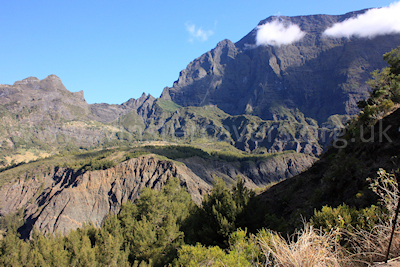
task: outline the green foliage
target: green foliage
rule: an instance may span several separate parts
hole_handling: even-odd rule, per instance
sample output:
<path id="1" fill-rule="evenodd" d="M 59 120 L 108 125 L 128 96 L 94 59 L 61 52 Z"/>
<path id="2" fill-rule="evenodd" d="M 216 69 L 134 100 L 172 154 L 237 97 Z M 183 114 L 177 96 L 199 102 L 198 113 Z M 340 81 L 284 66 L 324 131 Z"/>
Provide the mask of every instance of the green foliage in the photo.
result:
<path id="1" fill-rule="evenodd" d="M 180 248 L 178 252 L 178 257 L 174 262 L 173 266 L 193 266 L 191 267 L 200 266 L 260 266 L 264 259 L 259 248 L 256 244 L 255 238 L 248 238 L 246 230 L 238 229 L 229 236 L 229 247 L 226 252 L 217 246 L 206 247 L 198 243 L 194 246 L 185 245 Z"/>
<path id="2" fill-rule="evenodd" d="M 176 146 L 171 145 L 167 146 L 157 147 L 146 146 L 145 148 L 152 152 L 153 153 L 164 156 L 168 158 L 173 160 L 178 159 L 183 159 L 191 157 L 195 157 L 195 156 L 203 158 L 208 158 L 210 157 L 208 153 L 199 148 L 198 148 L 191 146 Z"/>
<path id="3" fill-rule="evenodd" d="M 5 238 L 0 241 L 0 266 L 19 266 L 28 265 L 29 245 L 18 237 L 15 233 L 9 233 Z M 32 266 L 40 266 L 38 265 L 29 265 Z"/>
<path id="4" fill-rule="evenodd" d="M 124 241 L 120 222 L 115 214 L 109 214 L 105 220 L 101 229 L 97 231 L 96 240 L 96 260 L 105 266 L 129 266 L 128 262 L 127 253 L 122 246 Z"/>
<path id="5" fill-rule="evenodd" d="M 159 99 L 156 100 L 156 104 L 162 109 L 167 112 L 173 113 L 174 112 L 183 107 L 177 104 L 170 100 L 167 100 L 159 98 Z"/>
<path id="6" fill-rule="evenodd" d="M 281 233 L 285 233 L 288 232 L 288 223 L 284 218 L 280 217 L 279 218 L 274 214 L 270 214 L 266 213 L 265 216 L 265 220 L 264 227 Z"/>
<path id="7" fill-rule="evenodd" d="M 85 225 L 83 228 L 71 231 L 65 238 L 65 249 L 68 251 L 70 260 L 69 262 L 71 266 L 96 266 L 96 249 L 92 245 L 91 238 L 94 242 L 97 231 L 98 230 L 89 225 Z"/>
<path id="8" fill-rule="evenodd" d="M 343 204 L 335 208 L 327 206 L 322 207 L 321 211 L 315 210 L 313 216 L 310 221 L 313 226 L 317 228 L 322 228 L 327 231 L 333 228 L 345 229 L 351 231 L 354 229 L 363 229 L 369 231 L 373 229 L 384 217 L 384 211 L 379 207 L 373 205 L 369 207 L 359 210 L 354 207 L 350 207 L 345 204 Z"/>
<path id="9" fill-rule="evenodd" d="M 384 60 L 388 62 L 389 67 L 385 68 L 380 71 L 377 70 L 372 73 L 372 79 L 367 82 L 372 89 L 369 99 L 360 101 L 357 105 L 363 110 L 360 114 L 359 120 L 364 122 L 378 118 L 379 115 L 388 111 L 394 107 L 394 105 L 400 103 L 400 60 L 399 56 L 400 52 L 400 46 L 383 56 Z"/>
<path id="10" fill-rule="evenodd" d="M 122 206 L 119 215 L 109 214 L 105 219 L 101 228 L 97 229 L 90 225 L 85 225 L 80 229 L 74 230 L 64 237 L 57 234 L 45 236 L 34 230 L 31 240 L 25 242 L 21 240 L 10 230 L 4 239 L 0 241 L 0 265 L 5 266 L 131 266 L 163 266 L 171 262 L 176 257 L 178 248 L 184 244 L 183 240 L 184 234 L 180 229 L 180 225 L 189 215 L 189 211 L 194 204 L 189 194 L 185 189 L 180 187 L 178 179 L 172 177 L 160 191 L 147 188 L 143 189 L 141 196 L 135 203 L 128 202 Z M 9 220 L 4 220 L 4 225 L 8 225 Z"/>
<path id="11" fill-rule="evenodd" d="M 16 235 L 18 228 L 19 228 L 24 225 L 25 222 L 23 218 L 24 218 L 25 213 L 23 208 L 21 208 L 15 213 L 8 214 L 0 218 L 0 229 L 6 231 L 8 232 L 6 233 L 15 233 Z"/>
<path id="12" fill-rule="evenodd" d="M 161 191 L 158 191 L 147 188 L 143 189 L 139 199 L 135 201 L 135 204 L 128 202 L 122 206 L 118 219 L 120 220 L 123 231 L 124 246 L 129 252 L 129 259 L 130 263 L 137 262 L 151 263 L 155 266 L 162 266 L 172 261 L 175 257 L 177 252 L 177 248 L 183 245 L 183 240 L 184 234 L 180 229 L 180 225 L 189 215 L 189 210 L 193 203 L 189 194 L 185 189 L 180 187 L 179 180 L 174 178 L 168 181 Z"/>
<path id="13" fill-rule="evenodd" d="M 151 152 L 144 150 L 134 150 L 132 151 L 131 151 L 126 154 L 126 158 L 125 159 L 127 160 L 149 154 Z"/>
<path id="14" fill-rule="evenodd" d="M 207 245 L 216 245 L 227 248 L 229 235 L 236 230 L 239 224 L 243 224 L 245 211 L 252 198 L 254 197 L 254 192 L 244 187 L 244 183 L 239 176 L 235 187 L 234 185 L 232 193 L 227 187 L 224 181 L 218 177 L 214 177 L 213 188 L 210 194 L 204 196 L 202 206 L 194 210 L 190 219 L 186 222 L 189 226 L 189 230 L 185 232 L 187 236 L 186 241 L 194 245 L 197 241 Z"/>
<path id="15" fill-rule="evenodd" d="M 287 154 L 294 153 L 296 151 L 288 150 L 281 153 L 256 154 L 250 154 L 241 152 L 225 151 L 213 151 L 210 153 L 212 157 L 216 160 L 222 160 L 228 162 L 239 162 L 243 163 L 248 162 L 255 162 L 260 160 L 264 160 L 275 157 Z"/>
<path id="16" fill-rule="evenodd" d="M 115 166 L 115 162 L 111 160 L 103 159 L 101 160 L 90 160 L 90 162 L 84 165 L 83 168 L 88 171 L 100 170 L 104 170 Z"/>

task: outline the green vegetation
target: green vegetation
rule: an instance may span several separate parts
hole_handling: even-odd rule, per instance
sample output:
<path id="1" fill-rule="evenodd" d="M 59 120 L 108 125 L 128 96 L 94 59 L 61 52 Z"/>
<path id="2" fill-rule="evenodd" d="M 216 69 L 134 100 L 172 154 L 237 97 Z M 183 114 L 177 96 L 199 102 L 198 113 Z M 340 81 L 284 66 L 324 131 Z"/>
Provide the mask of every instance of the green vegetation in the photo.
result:
<path id="1" fill-rule="evenodd" d="M 156 104 L 162 109 L 167 112 L 172 113 L 176 111 L 182 107 L 170 100 L 161 99 L 161 98 L 156 100 Z"/>
<path id="2" fill-rule="evenodd" d="M 209 148 L 202 148 L 190 145 L 176 145 L 154 146 L 149 146 L 124 147 L 120 146 L 116 148 L 108 149 L 84 150 L 86 149 L 66 151 L 62 153 L 44 158 L 31 161 L 27 163 L 22 162 L 18 164 L 14 163 L 0 169 L 0 187 L 13 179 L 29 179 L 32 177 L 39 177 L 44 173 L 51 173 L 56 168 L 69 168 L 75 171 L 85 171 L 104 170 L 112 167 L 124 161 L 149 154 L 155 154 L 170 160 L 186 159 L 192 157 L 197 157 L 208 160 L 242 164 L 250 164 L 276 157 L 278 158 L 288 154 L 297 156 L 298 154 L 293 151 L 286 151 L 282 153 L 251 154 L 235 149 L 228 145 L 216 145 L 215 148 L 221 148 L 224 150 L 217 150 Z"/>
<path id="3" fill-rule="evenodd" d="M 400 47 L 399 47 L 386 54 L 382 57 L 390 66 L 379 71 L 377 70 L 372 73 L 372 79 L 367 82 L 372 89 L 369 99 L 360 101 L 358 105 L 362 110 L 358 118 L 361 123 L 371 124 L 378 119 L 383 117 L 388 112 L 397 104 L 400 104 L 400 75 L 399 71 L 400 67 L 399 63 L 400 61 Z"/>
<path id="4" fill-rule="evenodd" d="M 179 159 L 183 159 L 191 157 L 195 157 L 195 156 L 203 158 L 209 158 L 209 154 L 201 149 L 195 147 L 189 146 L 174 146 L 170 145 L 168 146 L 161 146 L 157 147 L 153 146 L 146 146 L 145 149 L 147 149 L 152 153 L 164 156 L 170 159 L 174 160 Z"/>
<path id="5" fill-rule="evenodd" d="M 251 200 L 254 196 L 254 193 L 245 187 L 243 182 L 239 176 L 236 185 L 232 188 L 232 192 L 229 191 L 226 185 L 221 178 L 216 177 L 213 184 L 213 188 L 210 194 L 205 196 L 201 207 L 197 207 L 194 211 L 192 217 L 187 220 L 185 240 L 189 243 L 194 244 L 197 242 L 207 245 L 217 245 L 225 248 L 228 246 L 229 236 L 239 227 L 245 224 L 246 219 L 244 215 L 247 207 L 252 204 Z"/>
<path id="6" fill-rule="evenodd" d="M 205 237 L 197 235 L 196 228 L 199 216 L 204 216 L 208 219 L 212 220 L 212 224 L 203 229 L 204 233 L 218 234 L 219 240 L 224 247 L 229 246 L 231 257 L 226 257 L 224 252 L 219 248 L 215 248 L 217 254 L 227 262 L 240 258 L 245 262 L 252 259 L 252 252 L 257 250 L 255 246 L 247 242 L 246 232 L 239 229 L 236 233 L 235 220 L 245 208 L 253 196 L 249 190 L 243 186 L 243 182 L 239 179 L 231 194 L 222 180 L 217 179 L 215 188 L 204 202 L 202 207 L 196 206 L 185 188 L 180 187 L 178 179 L 171 178 L 160 192 L 146 187 L 141 193 L 140 198 L 133 203 L 129 202 L 123 204 L 118 215 L 109 214 L 100 229 L 90 225 L 86 225 L 80 229 L 72 231 L 65 237 L 49 235 L 45 237 L 37 232 L 33 232 L 32 239 L 25 241 L 20 240 L 15 230 L 19 223 L 15 224 L 11 219 L 20 218 L 20 214 L 10 217 L 4 218 L 0 223 L 8 231 L 4 239 L 0 241 L 0 264 L 4 266 L 68 266 L 72 265 L 87 266 L 164 266 L 173 262 L 177 266 L 182 266 L 193 249 L 205 250 L 206 255 L 208 249 L 199 245 L 192 248 L 184 245 L 187 238 L 191 244 L 195 244 Z M 230 212 L 229 208 L 231 204 L 235 205 L 234 213 Z M 208 241 L 212 237 L 207 235 Z"/>

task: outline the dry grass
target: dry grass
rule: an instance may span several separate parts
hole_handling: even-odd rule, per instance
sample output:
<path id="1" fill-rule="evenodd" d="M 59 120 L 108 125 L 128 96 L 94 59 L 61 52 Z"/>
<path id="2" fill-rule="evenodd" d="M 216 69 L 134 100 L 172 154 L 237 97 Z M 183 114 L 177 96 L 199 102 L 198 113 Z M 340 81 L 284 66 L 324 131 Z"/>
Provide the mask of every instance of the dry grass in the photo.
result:
<path id="1" fill-rule="evenodd" d="M 353 254 L 351 257 L 354 262 L 369 264 L 376 262 L 381 262 L 385 260 L 386 255 L 390 237 L 392 231 L 392 227 L 389 223 L 378 225 L 371 230 L 373 231 L 366 231 L 362 229 L 354 231 L 353 233 L 347 233 L 350 249 Z M 389 256 L 389 259 L 397 257 L 400 255 L 400 231 L 395 231 L 391 248 Z"/>
<path id="2" fill-rule="evenodd" d="M 376 179 L 369 179 L 371 183 L 371 189 L 380 197 L 381 203 L 389 213 L 382 218 L 379 224 L 374 227 L 371 231 L 360 229 L 347 234 L 351 249 L 354 253 L 354 258 L 364 262 L 371 263 L 385 260 L 391 233 L 393 229 L 393 219 L 395 215 L 395 211 L 399 202 L 399 192 L 397 180 L 395 175 L 387 172 L 380 168 Z M 399 218 L 396 223 L 395 230 L 389 256 L 389 259 L 400 256 L 400 245 Z"/>
<path id="3" fill-rule="evenodd" d="M 352 253 L 351 258 L 352 261 L 360 264 L 369 265 L 375 262 L 381 262 L 385 260 L 391 234 L 393 230 L 393 219 L 395 216 L 395 211 L 399 202 L 399 192 L 397 180 L 395 175 L 380 168 L 375 179 L 369 179 L 371 183 L 371 188 L 380 198 L 382 206 L 384 206 L 389 213 L 380 218 L 380 222 L 371 230 L 369 231 L 362 229 L 353 229 L 342 234 L 347 238 L 349 249 Z M 399 218 L 396 223 L 391 247 L 389 255 L 389 259 L 399 257 L 400 255 L 400 245 Z"/>
<path id="4" fill-rule="evenodd" d="M 340 233 L 334 229 L 328 233 L 321 230 L 317 230 L 308 224 L 304 223 L 304 229 L 295 232 L 288 241 L 278 234 L 269 230 L 260 232 L 258 236 L 258 242 L 267 260 L 267 266 L 303 267 L 307 267 L 330 266 L 334 267 L 347 266 L 352 266 L 350 261 L 347 258 L 344 250 L 337 241 Z"/>

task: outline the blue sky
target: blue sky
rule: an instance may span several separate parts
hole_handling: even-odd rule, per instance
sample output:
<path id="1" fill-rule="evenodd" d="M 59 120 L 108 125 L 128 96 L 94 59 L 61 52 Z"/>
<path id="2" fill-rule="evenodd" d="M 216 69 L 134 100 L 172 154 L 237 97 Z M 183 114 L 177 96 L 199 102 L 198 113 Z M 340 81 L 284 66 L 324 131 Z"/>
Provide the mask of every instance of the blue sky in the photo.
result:
<path id="1" fill-rule="evenodd" d="M 84 90 L 87 103 L 102 103 L 119 104 L 131 98 L 138 98 L 144 91 L 158 98 L 165 86 L 171 86 L 188 63 L 213 48 L 220 40 L 227 39 L 236 42 L 257 26 L 258 22 L 272 15 L 284 15 L 289 16 L 319 14 L 329 14 L 336 15 L 366 8 L 387 6 L 394 1 L 357 0 L 347 1 L 338 0 L 278 1 L 263 0 L 245 1 L 230 0 L 210 1 L 206 0 L 196 1 L 181 0 L 159 1 L 150 0 L 144 1 L 108 1 L 62 0 L 40 1 L 0 0 L 0 84 L 12 84 L 16 81 L 32 76 L 42 79 L 51 74 L 59 76 L 68 90 L 73 91 Z"/>

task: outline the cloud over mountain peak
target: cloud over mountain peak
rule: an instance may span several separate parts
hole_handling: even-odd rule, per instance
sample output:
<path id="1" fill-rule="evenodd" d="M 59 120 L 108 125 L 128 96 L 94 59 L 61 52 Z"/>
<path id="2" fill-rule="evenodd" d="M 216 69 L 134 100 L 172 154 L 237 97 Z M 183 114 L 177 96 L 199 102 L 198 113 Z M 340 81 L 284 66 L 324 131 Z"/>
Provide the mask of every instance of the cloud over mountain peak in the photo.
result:
<path id="1" fill-rule="evenodd" d="M 287 45 L 295 42 L 300 40 L 305 36 L 305 32 L 302 31 L 298 25 L 293 24 L 277 19 L 271 22 L 261 25 L 257 26 L 256 45 L 269 45 L 276 46 Z"/>

